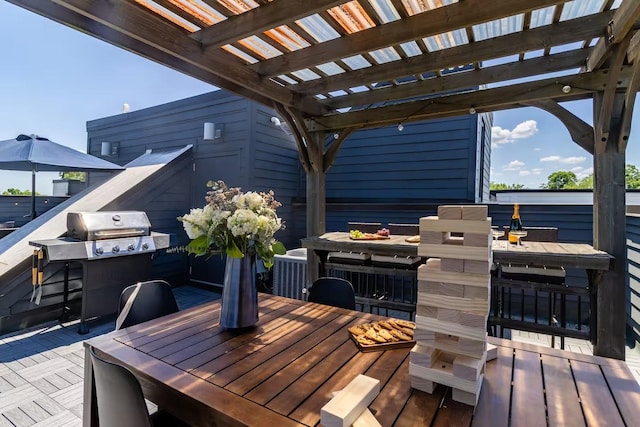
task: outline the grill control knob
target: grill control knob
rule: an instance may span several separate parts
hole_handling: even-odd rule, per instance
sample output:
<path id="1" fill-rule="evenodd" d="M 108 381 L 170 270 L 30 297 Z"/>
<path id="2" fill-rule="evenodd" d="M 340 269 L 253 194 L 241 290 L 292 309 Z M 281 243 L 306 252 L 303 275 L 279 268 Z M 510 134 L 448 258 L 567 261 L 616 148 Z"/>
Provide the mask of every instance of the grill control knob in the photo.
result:
<path id="1" fill-rule="evenodd" d="M 103 248 L 101 247 L 97 247 L 95 251 L 96 255 L 102 255 L 103 253 Z"/>
<path id="2" fill-rule="evenodd" d="M 118 245 L 114 245 L 112 249 L 112 251 L 114 254 L 119 252 L 120 250 L 120 249 Z"/>
<path id="3" fill-rule="evenodd" d="M 130 251 L 134 251 L 135 247 L 133 244 L 131 244 L 128 246 L 128 250 Z"/>
<path id="4" fill-rule="evenodd" d="M 149 247 L 148 243 L 143 243 L 142 245 L 142 249 L 145 250 L 147 250 Z"/>

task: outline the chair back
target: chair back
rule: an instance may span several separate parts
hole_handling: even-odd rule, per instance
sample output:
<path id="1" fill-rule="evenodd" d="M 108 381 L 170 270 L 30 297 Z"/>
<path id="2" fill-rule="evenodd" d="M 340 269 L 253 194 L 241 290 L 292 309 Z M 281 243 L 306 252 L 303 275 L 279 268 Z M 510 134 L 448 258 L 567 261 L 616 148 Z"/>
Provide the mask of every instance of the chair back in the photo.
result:
<path id="1" fill-rule="evenodd" d="M 391 235 L 402 235 L 411 236 L 420 235 L 419 224 L 407 224 L 393 223 L 389 223 L 388 228 Z"/>
<path id="2" fill-rule="evenodd" d="M 128 286 L 121 292 L 118 308 L 118 318 L 115 329 L 119 329 L 134 325 L 179 311 L 178 306 L 170 286 L 166 281 L 160 280 L 154 280 Z"/>
<path id="3" fill-rule="evenodd" d="M 348 281 L 344 279 L 333 277 L 321 277 L 314 282 L 309 291 L 308 301 L 348 309 L 355 310 L 355 295 L 352 284 Z"/>
<path id="4" fill-rule="evenodd" d="M 382 223 L 378 222 L 348 222 L 348 230 L 358 230 L 364 233 L 375 233 L 382 228 Z"/>
<path id="5" fill-rule="evenodd" d="M 140 384 L 136 378 L 128 369 L 100 358 L 95 352 L 93 348 L 90 348 L 90 356 L 93 370 L 99 422 L 100 427 L 152 426 L 151 420 L 148 413 L 143 393 Z"/>
<path id="6" fill-rule="evenodd" d="M 558 242 L 558 227 L 531 227 L 523 226 L 523 231 L 527 231 L 527 235 L 524 239 L 525 241 L 548 242 Z M 505 238 L 508 234 L 509 230 L 509 226 L 504 226 Z"/>

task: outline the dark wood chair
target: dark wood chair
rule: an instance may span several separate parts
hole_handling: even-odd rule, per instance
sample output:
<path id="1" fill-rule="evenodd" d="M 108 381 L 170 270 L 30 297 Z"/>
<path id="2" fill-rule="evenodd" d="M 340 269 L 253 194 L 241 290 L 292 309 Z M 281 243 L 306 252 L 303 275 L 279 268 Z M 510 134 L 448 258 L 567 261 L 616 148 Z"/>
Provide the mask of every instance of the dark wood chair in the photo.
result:
<path id="1" fill-rule="evenodd" d="M 356 310 L 355 295 L 352 284 L 348 281 L 344 279 L 335 277 L 321 277 L 314 282 L 309 291 L 308 301 L 352 310 Z"/>
<path id="2" fill-rule="evenodd" d="M 375 233 L 382 228 L 382 223 L 378 222 L 348 222 L 348 231 L 354 230 L 358 230 L 364 233 Z"/>
<path id="3" fill-rule="evenodd" d="M 160 280 L 154 280 L 143 282 L 126 287 L 121 293 L 118 306 L 118 317 L 116 323 L 116 330 L 137 324 L 179 311 L 177 303 L 170 286 L 166 281 Z"/>
<path id="4" fill-rule="evenodd" d="M 389 223 L 388 228 L 391 235 L 399 235 L 414 236 L 420 234 L 419 224 L 411 224 L 393 223 Z"/>

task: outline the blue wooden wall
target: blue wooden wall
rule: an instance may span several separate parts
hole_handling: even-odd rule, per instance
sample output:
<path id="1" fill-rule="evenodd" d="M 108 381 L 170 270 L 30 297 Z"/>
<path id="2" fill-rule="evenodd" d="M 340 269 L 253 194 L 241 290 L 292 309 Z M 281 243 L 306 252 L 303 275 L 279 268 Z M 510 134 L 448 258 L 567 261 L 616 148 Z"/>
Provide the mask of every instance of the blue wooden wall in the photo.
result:
<path id="1" fill-rule="evenodd" d="M 640 215 L 636 214 L 628 214 L 626 218 L 627 234 L 627 256 L 628 260 L 627 267 L 627 316 L 627 343 L 633 347 L 640 341 Z"/>

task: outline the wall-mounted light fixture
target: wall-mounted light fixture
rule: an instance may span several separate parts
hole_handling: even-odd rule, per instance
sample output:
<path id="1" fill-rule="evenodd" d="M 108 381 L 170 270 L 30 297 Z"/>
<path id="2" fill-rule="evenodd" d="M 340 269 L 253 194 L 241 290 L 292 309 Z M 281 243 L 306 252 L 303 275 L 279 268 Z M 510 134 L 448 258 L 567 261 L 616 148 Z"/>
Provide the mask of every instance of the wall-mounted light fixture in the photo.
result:
<path id="1" fill-rule="evenodd" d="M 222 138 L 223 134 L 224 124 L 217 124 L 209 122 L 204 122 L 204 133 L 203 140 L 211 140 L 218 139 Z"/>
<path id="2" fill-rule="evenodd" d="M 101 145 L 101 156 L 110 156 L 117 157 L 119 152 L 119 143 L 117 142 L 102 142 Z"/>

